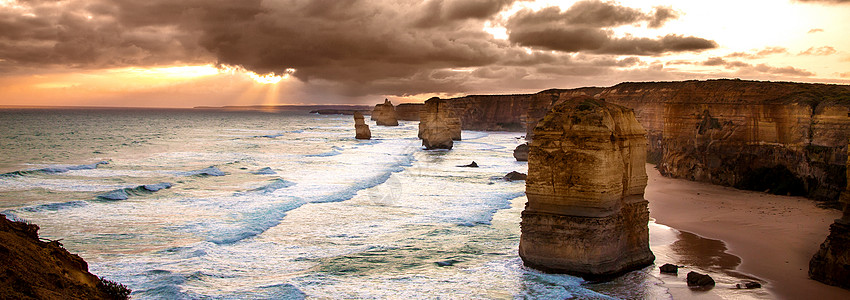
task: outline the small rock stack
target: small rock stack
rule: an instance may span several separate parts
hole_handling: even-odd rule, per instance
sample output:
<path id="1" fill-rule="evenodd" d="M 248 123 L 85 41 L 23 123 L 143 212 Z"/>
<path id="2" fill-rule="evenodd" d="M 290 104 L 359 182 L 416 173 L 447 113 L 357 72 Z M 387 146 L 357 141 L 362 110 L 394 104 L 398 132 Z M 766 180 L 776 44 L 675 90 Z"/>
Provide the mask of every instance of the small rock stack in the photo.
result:
<path id="1" fill-rule="evenodd" d="M 355 112 L 353 116 L 355 123 L 356 134 L 355 139 L 371 139 L 371 132 L 368 125 L 365 122 L 363 114 L 359 112 Z"/>

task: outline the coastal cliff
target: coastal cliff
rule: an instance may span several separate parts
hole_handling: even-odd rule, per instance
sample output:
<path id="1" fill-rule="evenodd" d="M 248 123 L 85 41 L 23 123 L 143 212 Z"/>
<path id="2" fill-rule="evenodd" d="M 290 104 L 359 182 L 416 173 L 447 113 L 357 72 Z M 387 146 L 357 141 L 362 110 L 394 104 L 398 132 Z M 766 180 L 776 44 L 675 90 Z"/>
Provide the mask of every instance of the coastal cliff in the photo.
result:
<path id="1" fill-rule="evenodd" d="M 423 109 L 424 105 L 423 103 L 403 103 L 395 106 L 396 115 L 398 120 L 411 121 L 420 121 L 420 111 Z"/>
<path id="2" fill-rule="evenodd" d="M 519 254 L 526 266 L 546 271 L 572 274 L 591 279 L 607 278 L 648 265 L 654 260 L 648 241 L 648 203 L 643 197 L 647 181 L 645 168 L 646 148 L 645 131 L 637 121 L 631 109 L 587 96 L 570 98 L 555 106 L 534 129 L 535 139 L 531 142 L 528 161 L 529 171 L 526 183 L 527 204 L 522 214 Z"/>
<path id="3" fill-rule="evenodd" d="M 0 298 L 7 299 L 126 299 L 130 292 L 126 287 L 100 278 L 88 272 L 88 265 L 82 258 L 65 250 L 58 241 L 41 241 L 38 236 L 38 226 L 22 222 L 9 221 L 5 215 L 0 215 L 0 263 Z"/>
<path id="4" fill-rule="evenodd" d="M 632 108 L 638 120 L 647 131 L 648 147 L 648 161 L 657 164 L 662 175 L 779 194 L 802 195 L 836 205 L 838 197 L 846 185 L 846 142 L 850 135 L 850 86 L 836 85 L 730 80 L 624 83 L 606 88 L 551 89 L 530 95 L 474 96 L 449 99 L 450 105 L 461 118 L 464 130 L 520 130 L 516 123 L 526 124 L 526 138 L 533 140 L 533 129 L 539 120 L 557 104 L 577 96 L 588 96 Z"/>
<path id="5" fill-rule="evenodd" d="M 830 227 L 830 233 L 826 240 L 822 243 L 818 252 L 814 255 L 809 264 L 809 277 L 827 284 L 838 286 L 846 289 L 850 289 L 850 158 L 847 162 L 848 175 L 848 186 L 841 198 L 844 206 L 843 217 L 835 221 Z"/>

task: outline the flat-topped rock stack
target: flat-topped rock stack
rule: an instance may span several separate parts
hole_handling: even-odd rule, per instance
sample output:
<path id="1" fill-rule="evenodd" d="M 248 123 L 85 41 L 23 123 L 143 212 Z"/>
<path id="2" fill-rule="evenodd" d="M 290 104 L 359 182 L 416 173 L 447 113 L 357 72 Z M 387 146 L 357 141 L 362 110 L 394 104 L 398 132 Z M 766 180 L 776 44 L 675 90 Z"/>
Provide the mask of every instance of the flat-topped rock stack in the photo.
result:
<path id="1" fill-rule="evenodd" d="M 371 139 L 371 132 L 368 125 L 365 122 L 363 114 L 359 112 L 355 112 L 353 116 L 355 123 L 356 136 L 354 137 L 357 139 Z"/>
<path id="2" fill-rule="evenodd" d="M 810 261 L 809 270 L 809 277 L 827 284 L 841 287 L 846 289 L 850 289 L 850 159 L 848 159 L 847 172 L 848 187 L 841 197 L 841 201 L 844 205 L 843 217 L 835 221 L 830 227 L 830 234 L 821 246 L 819 250 Z M 850 158 L 850 146 L 848 146 L 848 154 Z"/>
<path id="3" fill-rule="evenodd" d="M 566 273 L 592 279 L 604 279 L 648 265 L 655 260 L 648 243 L 648 203 L 643 197 L 647 181 L 645 168 L 646 154 L 646 132 L 636 119 L 631 109 L 585 96 L 571 98 L 554 107 L 535 127 L 533 140 L 530 145 L 526 186 L 528 201 L 522 215 L 519 253 L 526 266 L 549 272 Z"/>
<path id="4" fill-rule="evenodd" d="M 422 141 L 426 149 L 452 149 L 454 140 L 461 140 L 461 124 L 460 120 L 455 113 L 448 105 L 446 101 L 437 97 L 433 97 L 425 102 L 425 107 L 420 111 L 419 137 Z"/>
<path id="5" fill-rule="evenodd" d="M 392 104 L 388 99 L 385 99 L 385 102 L 381 104 L 377 104 L 373 110 L 371 117 L 371 120 L 375 121 L 377 125 L 384 126 L 397 126 L 399 125 L 394 106 Z"/>

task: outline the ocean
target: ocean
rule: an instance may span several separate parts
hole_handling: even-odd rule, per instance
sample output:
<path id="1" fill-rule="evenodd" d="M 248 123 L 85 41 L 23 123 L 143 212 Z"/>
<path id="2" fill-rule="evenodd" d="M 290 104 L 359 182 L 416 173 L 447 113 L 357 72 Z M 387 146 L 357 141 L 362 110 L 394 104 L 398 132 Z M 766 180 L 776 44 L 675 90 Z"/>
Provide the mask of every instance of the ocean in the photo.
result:
<path id="1" fill-rule="evenodd" d="M 501 177 L 512 171 L 527 173 L 527 162 L 516 162 L 511 151 L 524 141 L 521 133 L 466 131 L 451 151 L 425 151 L 417 138 L 418 122 L 401 120 L 398 127 L 377 126 L 366 118 L 372 132 L 372 140 L 355 140 L 352 116 L 312 114 L 306 111 L 238 112 L 206 110 L 102 109 L 0 109 L 0 210 L 5 215 L 39 224 L 41 237 L 56 240 L 85 259 L 93 273 L 129 286 L 137 299 L 300 299 L 304 298 L 475 299 L 670 299 L 663 277 L 653 265 L 608 283 L 592 283 L 567 275 L 546 274 L 524 267 L 518 255 L 520 215 L 526 201 L 524 181 L 506 181 Z M 669 249 L 681 233 L 662 225 L 650 223 L 652 250 Z M 457 167 L 476 161 L 478 168 Z"/>

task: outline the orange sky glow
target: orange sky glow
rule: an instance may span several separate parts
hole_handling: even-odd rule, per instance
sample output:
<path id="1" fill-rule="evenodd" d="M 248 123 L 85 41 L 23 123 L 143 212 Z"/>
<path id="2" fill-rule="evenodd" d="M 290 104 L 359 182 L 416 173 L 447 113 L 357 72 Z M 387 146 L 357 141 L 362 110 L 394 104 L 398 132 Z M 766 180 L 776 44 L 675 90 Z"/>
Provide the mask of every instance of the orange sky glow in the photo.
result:
<path id="1" fill-rule="evenodd" d="M 850 21 L 850 1 L 608 1 L 506 1 L 491 13 L 450 20 L 440 25 L 413 25 L 378 35 L 398 34 L 398 42 L 370 46 L 382 51 L 399 43 L 424 39 L 425 30 L 434 37 L 428 47 L 461 42 L 472 52 L 447 59 L 443 53 L 458 53 L 463 50 L 427 53 L 423 46 L 411 46 L 410 50 L 389 50 L 377 58 L 360 49 L 362 37 L 351 37 L 325 32 L 301 46 L 288 44 L 287 34 L 301 35 L 283 23 L 270 27 L 281 40 L 247 39 L 261 30 L 237 33 L 245 47 L 212 43 L 223 39 L 206 27 L 184 21 L 125 19 L 118 9 L 98 9 L 96 5 L 80 6 L 88 1 L 62 1 L 41 6 L 14 0 L 0 0 L 0 9 L 15 23 L 0 31 L 0 106 L 192 107 L 197 106 L 309 104 L 374 104 L 387 97 L 395 102 L 419 102 L 432 96 L 448 97 L 468 94 L 529 93 L 549 88 L 573 88 L 583 86 L 606 86 L 625 81 L 642 81 L 722 78 L 850 84 Z M 689 50 L 664 49 L 653 52 L 621 48 L 611 50 L 588 48 L 572 50 L 570 43 L 522 37 L 519 33 L 548 27 L 533 34 L 569 27 L 568 32 L 592 28 L 580 21 L 579 7 L 584 2 L 608 9 L 617 8 L 623 20 L 597 26 L 612 41 L 664 42 L 663 36 L 714 42 L 714 46 Z M 86 28 L 86 22 L 121 20 L 113 52 L 94 48 L 77 54 L 79 42 L 66 49 L 62 33 L 46 39 L 44 33 L 28 33 L 28 27 L 58 15 L 77 18 L 74 25 Z M 302 1 L 257 1 L 258 14 L 286 16 L 288 7 L 310 9 Z M 518 21 L 521 14 L 534 15 L 551 6 L 557 6 L 570 21 L 553 18 L 550 24 Z M 302 26 L 341 26 L 332 19 L 319 16 Z M 407 13 L 396 5 L 375 5 L 393 14 Z M 44 49 L 44 60 L 24 54 L 31 49 Z M 103 27 L 94 27 L 86 38 L 97 40 Z M 661 26 L 650 25 L 664 11 L 674 14 L 661 20 Z M 451 6 L 446 4 L 441 11 L 451 18 Z M 293 48 L 305 53 L 295 58 Z M 453 36 L 461 28 L 465 34 Z M 480 49 L 496 49 L 491 54 Z"/>

